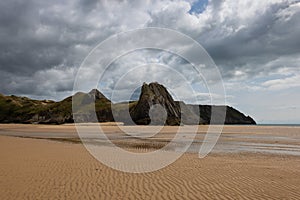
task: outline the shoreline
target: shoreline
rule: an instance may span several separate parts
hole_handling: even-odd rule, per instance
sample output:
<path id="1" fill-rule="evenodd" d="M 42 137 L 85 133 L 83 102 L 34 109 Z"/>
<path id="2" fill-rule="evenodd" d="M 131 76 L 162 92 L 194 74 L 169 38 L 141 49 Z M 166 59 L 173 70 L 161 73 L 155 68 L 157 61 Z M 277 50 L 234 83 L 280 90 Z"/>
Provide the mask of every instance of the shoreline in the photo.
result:
<path id="1" fill-rule="evenodd" d="M 212 153 L 259 153 L 300 156 L 300 127 L 263 126 L 239 126 L 225 125 L 223 130 Z M 193 142 L 187 152 L 197 154 L 204 140 L 208 126 L 204 126 L 192 127 L 197 128 L 196 136 L 188 126 L 184 127 L 166 126 L 167 127 L 127 126 L 121 126 L 119 127 L 114 124 L 108 123 L 101 127 L 105 134 L 113 143 L 122 148 L 142 148 L 159 149 L 172 140 L 179 128 L 183 128 L 182 139 L 178 141 L 178 144 L 190 141 Z M 98 124 L 82 124 L 88 132 L 81 134 L 80 139 L 74 124 L 70 125 L 41 125 L 19 124 L 0 124 L 0 135 L 12 136 L 24 138 L 42 139 L 46 139 L 63 142 L 72 143 L 82 143 L 81 139 L 89 143 L 101 145 L 105 143 L 106 138 L 100 137 L 95 129 Z M 140 137 L 145 133 L 147 134 L 159 131 L 159 132 L 150 137 Z M 129 136 L 126 131 L 130 132 Z"/>

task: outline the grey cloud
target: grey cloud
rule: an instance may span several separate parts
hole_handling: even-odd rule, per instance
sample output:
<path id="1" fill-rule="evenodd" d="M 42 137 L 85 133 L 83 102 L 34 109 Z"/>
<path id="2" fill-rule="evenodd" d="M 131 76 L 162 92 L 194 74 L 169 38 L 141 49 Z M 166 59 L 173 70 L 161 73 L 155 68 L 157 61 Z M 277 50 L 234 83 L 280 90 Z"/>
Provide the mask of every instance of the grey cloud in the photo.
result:
<path id="1" fill-rule="evenodd" d="M 300 35 L 300 23 L 299 21 L 300 11 L 298 2 L 284 1 L 283 2 L 271 4 L 264 12 L 260 13 L 247 21 L 247 25 L 239 30 L 226 36 L 220 35 L 222 32 L 222 27 L 229 28 L 239 24 L 234 18 L 229 19 L 208 32 L 203 32 L 200 40 L 204 42 L 203 44 L 219 66 L 220 66 L 224 76 L 229 78 L 234 76 L 234 72 L 236 69 L 243 70 L 251 77 L 262 71 L 268 72 L 264 74 L 266 75 L 274 69 L 265 69 L 266 65 L 279 57 L 293 55 L 298 58 L 300 50 L 299 40 L 296 35 Z M 288 11 L 297 4 L 299 9 L 295 9 L 293 14 L 288 17 L 283 13 Z M 293 63 L 285 63 L 288 65 Z"/>
<path id="2" fill-rule="evenodd" d="M 172 28 L 188 35 L 195 39 L 206 48 L 219 67 L 225 79 L 232 79 L 237 77 L 240 71 L 244 73 L 244 78 L 254 77 L 259 74 L 267 75 L 283 67 L 297 68 L 292 57 L 299 57 L 300 47 L 299 39 L 300 31 L 299 17 L 300 17 L 299 1 L 264 1 L 258 4 L 257 1 L 243 1 L 254 6 L 236 8 L 236 1 L 219 1 L 211 0 L 204 12 L 197 14 L 190 14 L 191 4 L 185 1 L 155 1 L 151 2 L 131 1 L 108 1 L 86 0 L 65 1 L 53 0 L 49 1 L 27 0 L 0 1 L 0 76 L 1 92 L 9 94 L 21 94 L 47 96 L 54 96 L 58 93 L 71 90 L 76 70 L 84 58 L 95 45 L 111 35 L 121 31 L 149 26 Z M 167 54 L 159 54 L 158 63 L 171 65 L 176 69 L 188 75 L 191 82 L 196 82 L 200 79 L 193 80 L 193 72 L 188 70 L 187 63 L 182 59 L 176 59 L 172 56 Z M 145 51 L 138 54 L 126 64 L 135 64 L 149 61 L 155 55 Z M 120 67 L 121 64 L 125 66 L 125 60 L 107 70 L 111 77 L 117 77 L 125 71 L 127 67 Z M 111 89 L 116 79 L 107 78 L 107 90 Z M 169 74 L 162 74 L 161 78 L 165 77 Z M 164 42 L 165 38 L 157 42 Z M 275 62 L 278 58 L 282 62 Z M 92 69 L 89 73 L 96 73 Z"/>

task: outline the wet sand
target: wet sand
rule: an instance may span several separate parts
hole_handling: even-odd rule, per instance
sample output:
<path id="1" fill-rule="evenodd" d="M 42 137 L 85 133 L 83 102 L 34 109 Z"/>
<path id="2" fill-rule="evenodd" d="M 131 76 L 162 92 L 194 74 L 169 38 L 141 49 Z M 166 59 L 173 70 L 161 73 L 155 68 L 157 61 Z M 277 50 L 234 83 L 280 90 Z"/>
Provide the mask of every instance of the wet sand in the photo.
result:
<path id="1" fill-rule="evenodd" d="M 300 126 L 289 127 L 287 126 L 224 126 L 221 134 L 216 145 L 212 151 L 216 153 L 265 153 L 274 154 L 293 155 L 300 156 Z M 173 127 L 171 126 L 161 127 L 117 126 L 112 123 L 101 124 L 102 128 L 108 138 L 120 147 L 135 147 L 144 145 L 147 148 L 160 148 L 172 140 L 180 127 Z M 0 135 L 24 137 L 29 138 L 41 138 L 67 142 L 80 143 L 81 141 L 77 133 L 76 128 L 73 124 L 61 125 L 52 125 L 0 124 Z M 182 130 L 182 142 L 193 141 L 193 143 L 187 152 L 194 153 L 198 153 L 207 132 L 208 126 L 198 126 L 196 135 L 192 135 L 195 128 Z M 102 145 L 105 138 L 99 136 L 97 124 L 82 124 L 85 128 L 85 133 L 80 136 L 86 141 L 97 142 Z M 141 136 L 158 131 L 160 130 L 158 134 L 145 138 L 140 138 Z M 130 134 L 125 134 L 124 131 Z"/>
<path id="2" fill-rule="evenodd" d="M 293 145 L 292 151 L 300 146 L 299 127 L 268 127 L 246 126 L 226 126 L 216 147 L 220 149 L 199 160 L 197 153 L 186 153 L 174 163 L 156 172 L 140 174 L 135 174 L 120 172 L 105 166 L 91 156 L 79 141 L 73 125 L 56 126 L 40 125 L 0 125 L 0 199 L 300 199 L 300 156 L 290 154 L 279 148 L 279 152 L 275 151 L 261 151 L 253 149 L 230 151 L 223 147 L 225 143 L 232 147 L 238 146 L 242 143 L 254 143 L 260 148 L 261 144 L 284 145 Z M 124 140 L 127 148 L 134 148 L 128 144 L 134 141 L 128 138 L 115 126 L 105 126 L 105 131 L 116 141 Z M 168 141 L 174 133 L 177 127 L 165 127 L 159 134 L 151 138 L 150 143 Z M 196 137 L 200 145 L 204 135 L 206 127 L 201 127 Z M 148 148 L 146 145 L 138 148 Z M 194 147 L 198 147 L 197 141 Z M 11 137 L 5 135 L 18 136 Z M 93 137 L 93 133 L 89 137 Z"/>

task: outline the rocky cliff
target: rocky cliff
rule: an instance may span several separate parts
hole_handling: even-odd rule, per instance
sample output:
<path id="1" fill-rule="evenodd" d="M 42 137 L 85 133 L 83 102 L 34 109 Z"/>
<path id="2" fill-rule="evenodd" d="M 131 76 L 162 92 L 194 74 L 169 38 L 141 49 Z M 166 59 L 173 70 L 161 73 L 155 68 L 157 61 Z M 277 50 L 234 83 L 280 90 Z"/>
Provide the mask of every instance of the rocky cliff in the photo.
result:
<path id="1" fill-rule="evenodd" d="M 87 93 L 79 92 L 61 101 L 57 102 L 46 100 L 33 100 L 25 97 L 9 96 L 0 95 L 0 123 L 39 123 L 52 124 L 73 123 L 76 116 L 76 122 L 111 122 L 117 119 L 127 124 L 134 123 L 140 125 L 172 125 L 195 124 L 200 124 L 223 123 L 222 119 L 218 120 L 218 115 L 222 117 L 222 112 L 226 112 L 225 124 L 256 124 L 254 120 L 250 117 L 245 115 L 232 107 L 224 106 L 198 105 L 189 105 L 182 102 L 178 102 L 174 100 L 168 91 L 164 86 L 157 83 L 152 83 L 148 84 L 144 83 L 141 89 L 139 100 L 135 101 L 119 103 L 114 104 L 99 91 L 94 89 Z M 212 122 L 211 115 L 213 109 L 217 120 Z M 132 120 L 123 117 L 128 112 Z M 112 107 L 114 110 L 114 115 L 112 112 Z M 96 111 L 96 115 L 93 115 L 94 111 Z M 73 102 L 73 111 L 72 108 L 72 100 Z"/>
<path id="2" fill-rule="evenodd" d="M 223 124 L 221 123 L 230 124 L 257 124 L 251 117 L 245 115 L 232 107 L 226 106 L 198 105 L 191 105 L 180 102 L 174 101 L 172 97 L 164 86 L 157 83 L 152 83 L 148 84 L 144 83 L 141 90 L 141 94 L 137 103 L 136 106 L 132 108 L 130 112 L 132 119 L 136 124 L 143 125 L 153 124 L 154 125 L 177 125 L 184 124 L 188 125 L 197 124 Z M 211 120 L 212 110 L 214 114 L 214 121 Z M 152 117 L 151 115 L 151 111 L 153 112 Z M 224 116 L 225 118 L 221 117 Z"/>
<path id="3" fill-rule="evenodd" d="M 152 83 L 148 84 L 144 83 L 142 87 L 140 96 L 138 101 L 136 105 L 130 112 L 131 117 L 134 122 L 139 125 L 147 125 L 151 123 L 155 125 L 164 125 L 164 123 L 171 125 L 179 125 L 181 116 L 180 106 L 174 101 L 172 97 L 164 86 L 157 83 Z"/>

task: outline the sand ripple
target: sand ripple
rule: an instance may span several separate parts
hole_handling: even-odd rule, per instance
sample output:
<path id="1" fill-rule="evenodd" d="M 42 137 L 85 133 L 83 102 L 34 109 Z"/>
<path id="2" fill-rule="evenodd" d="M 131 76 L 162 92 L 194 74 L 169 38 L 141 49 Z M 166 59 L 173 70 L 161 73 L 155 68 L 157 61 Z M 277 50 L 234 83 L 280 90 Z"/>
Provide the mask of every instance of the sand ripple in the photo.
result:
<path id="1" fill-rule="evenodd" d="M 267 155 L 241 154 L 212 155 L 204 159 L 199 159 L 193 154 L 187 154 L 168 167 L 155 172 L 143 174 L 132 174 L 119 172 L 103 165 L 90 156 L 81 144 L 73 144 L 44 140 L 17 138 L 0 136 L 0 199 L 102 199 L 300 199 L 300 157 L 287 157 Z"/>

